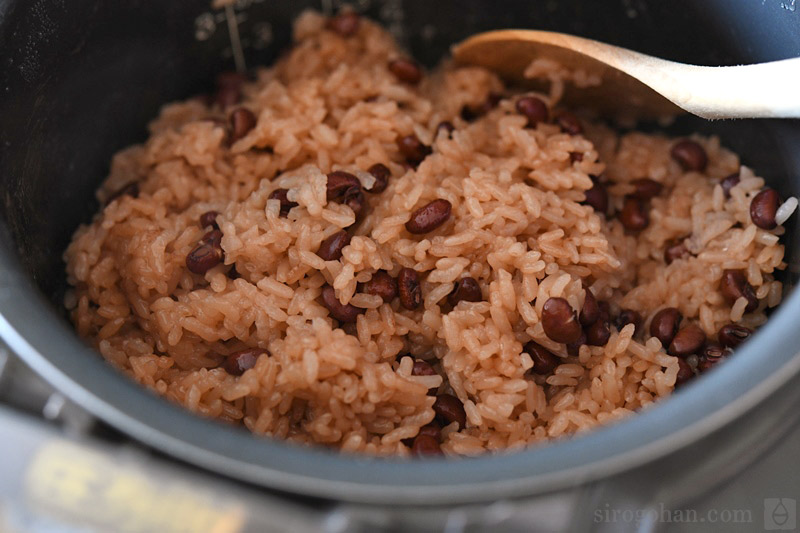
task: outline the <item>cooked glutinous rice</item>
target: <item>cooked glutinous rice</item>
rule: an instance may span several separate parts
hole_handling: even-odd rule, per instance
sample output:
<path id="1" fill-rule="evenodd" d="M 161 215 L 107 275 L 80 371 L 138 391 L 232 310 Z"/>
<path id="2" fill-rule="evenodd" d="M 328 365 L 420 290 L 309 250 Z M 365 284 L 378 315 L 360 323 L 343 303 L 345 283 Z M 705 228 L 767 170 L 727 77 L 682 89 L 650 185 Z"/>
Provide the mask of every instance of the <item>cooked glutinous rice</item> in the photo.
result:
<path id="1" fill-rule="evenodd" d="M 215 102 L 197 98 L 165 106 L 151 125 L 148 141 L 117 153 L 98 196 L 106 204 L 90 224 L 79 228 L 65 254 L 70 291 L 66 300 L 76 328 L 109 362 L 159 394 L 198 413 L 244 426 L 257 434 L 373 454 L 425 453 L 438 447 L 451 456 L 520 447 L 618 420 L 672 393 L 676 383 L 711 365 L 699 349 L 682 364 L 649 331 L 655 313 L 672 306 L 684 317 L 681 326 L 697 325 L 711 342 L 730 321 L 752 330 L 765 322 L 767 308 L 779 304 L 782 291 L 775 272 L 784 268 L 781 225 L 797 207 L 797 199 L 786 200 L 775 212 L 776 229 L 760 228 L 751 221 L 750 203 L 766 184 L 712 137 L 692 136 L 688 155 L 676 154 L 678 141 L 658 134 L 625 133 L 563 113 L 555 94 L 535 94 L 549 115 L 529 126 L 518 99 L 494 74 L 479 68 L 446 65 L 415 82 L 415 66 L 394 62 L 405 57 L 385 30 L 365 19 L 335 23 L 308 11 L 295 22 L 293 49 L 272 67 L 259 69 L 253 81 L 222 78 Z M 606 309 L 585 331 L 601 345 L 567 345 L 551 338 L 553 326 L 571 338 L 569 309 L 583 311 L 589 290 Z M 549 301 L 568 303 L 562 322 L 548 328 Z M 662 187 L 651 199 L 636 187 L 644 176 Z M 589 199 L 586 190 L 608 190 L 608 208 Z M 378 162 L 389 170 L 388 185 L 382 193 L 368 191 L 380 185 Z M 435 200 L 431 221 L 411 214 Z M 746 289 L 731 300 L 725 275 Z M 347 173 L 342 186 L 331 194 L 334 170 Z M 412 439 L 437 417 L 432 437 Z M 198 219 L 212 210 L 218 213 L 213 223 L 202 227 Z M 530 74 L 548 78 L 547 64 L 529 68 Z M 720 180 L 738 172 L 738 181 L 725 189 Z M 708 164 L 698 165 L 698 146 Z M 623 319 L 638 312 L 641 322 Z"/>

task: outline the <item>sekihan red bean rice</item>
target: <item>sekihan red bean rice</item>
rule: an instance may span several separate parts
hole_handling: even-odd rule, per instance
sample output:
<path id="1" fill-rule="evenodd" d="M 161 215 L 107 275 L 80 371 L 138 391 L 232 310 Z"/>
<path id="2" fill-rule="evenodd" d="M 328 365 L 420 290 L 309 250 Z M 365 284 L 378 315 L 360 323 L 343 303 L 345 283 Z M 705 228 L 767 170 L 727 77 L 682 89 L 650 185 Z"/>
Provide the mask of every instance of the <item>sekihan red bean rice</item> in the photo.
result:
<path id="1" fill-rule="evenodd" d="M 650 332 L 650 319 L 662 308 L 677 307 L 685 325 L 697 324 L 712 344 L 720 328 L 732 322 L 752 330 L 766 322 L 766 310 L 781 303 L 782 287 L 774 274 L 784 268 L 783 228 L 763 229 L 751 221 L 751 200 L 766 184 L 714 138 L 691 137 L 708 158 L 704 168 L 688 169 L 670 153 L 677 141 L 658 134 L 619 133 L 600 123 L 559 118 L 560 79 L 581 73 L 561 73 L 548 94 L 529 93 L 546 104 L 551 118 L 532 124 L 515 107 L 519 98 L 488 70 L 446 65 L 415 82 L 414 72 L 393 73 L 389 62 L 407 58 L 383 29 L 368 20 L 348 21 L 346 36 L 318 13 L 306 12 L 295 22 L 295 47 L 272 67 L 259 69 L 255 81 L 225 81 L 219 89 L 242 100 L 225 108 L 198 98 L 165 106 L 151 125 L 148 141 L 117 153 L 98 196 L 103 201 L 133 182 L 139 186 L 110 200 L 89 225 L 80 226 L 65 254 L 70 291 L 65 301 L 78 330 L 109 362 L 155 392 L 201 415 L 243 425 L 256 434 L 356 452 L 409 455 L 422 426 L 434 432 L 417 440 L 419 454 L 440 450 L 454 456 L 520 448 L 613 422 L 670 395 L 677 381 L 709 365 L 701 352 L 679 361 Z M 568 347 L 550 339 L 543 328 L 542 311 L 549 298 L 564 298 L 577 317 L 589 291 L 608 309 L 606 345 Z M 435 200 L 451 205 L 447 218 L 432 230 L 409 233 L 411 214 Z M 732 299 L 719 288 L 724 270 L 742 271 L 758 303 L 749 313 L 747 296 Z M 636 181 L 644 176 L 662 186 L 655 197 L 635 201 Z M 634 232 L 620 221 L 626 200 L 648 223 Z M 587 204 L 585 192 L 598 184 L 609 194 L 604 213 Z M 346 172 L 357 178 L 329 200 L 329 173 Z M 391 172 L 384 192 L 370 193 L 377 180 L 368 170 L 379 162 Z M 530 341 L 538 343 L 553 370 L 535 373 Z M 400 271 L 419 280 L 417 308 L 411 286 L 392 292 Z M 777 221 L 784 222 L 798 204 L 792 199 L 778 208 Z M 620 322 L 622 312 L 639 313 L 641 324 Z M 721 179 L 739 174 L 726 199 Z M 554 68 L 539 63 L 528 71 L 543 77 Z M 321 298 L 324 289 L 334 295 L 336 312 Z M 673 261 L 666 263 L 665 248 L 678 245 Z M 220 233 L 197 222 L 205 213 Z M 466 423 L 458 422 L 458 407 L 445 394 L 461 403 Z M 233 131 L 227 126 L 230 115 L 241 109 Z"/>

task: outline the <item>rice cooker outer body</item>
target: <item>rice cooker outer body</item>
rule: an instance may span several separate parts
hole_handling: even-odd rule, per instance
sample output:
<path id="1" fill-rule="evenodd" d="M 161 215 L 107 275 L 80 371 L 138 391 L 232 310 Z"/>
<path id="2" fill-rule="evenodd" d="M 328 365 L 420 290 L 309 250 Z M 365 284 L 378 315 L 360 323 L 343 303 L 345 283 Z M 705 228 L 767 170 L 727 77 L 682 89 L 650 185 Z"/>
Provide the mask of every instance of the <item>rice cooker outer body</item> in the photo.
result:
<path id="1" fill-rule="evenodd" d="M 601 492 L 653 494 L 653 476 L 678 483 L 681 478 L 703 488 L 722 477 L 745 451 L 752 455 L 778 437 L 796 404 L 797 347 L 800 333 L 793 319 L 800 307 L 800 298 L 790 293 L 769 322 L 729 363 L 643 414 L 591 434 L 520 453 L 454 461 L 409 462 L 351 457 L 258 439 L 244 432 L 196 417 L 154 396 L 114 371 L 75 337 L 61 307 L 65 284 L 62 254 L 76 226 L 89 220 L 98 207 L 93 193 L 108 171 L 109 158 L 117 150 L 147 138 L 146 124 L 164 103 L 208 90 L 217 72 L 233 68 L 227 28 L 220 12 L 211 9 L 209 0 L 187 0 L 182 2 L 87 0 L 55 2 L 0 0 L 0 325 L 2 339 L 34 369 L 79 404 L 136 439 L 209 470 L 293 494 L 372 504 L 447 504 L 524 496 L 603 481 Z M 800 56 L 800 13 L 784 7 L 779 0 L 629 1 L 586 2 L 445 0 L 436 2 L 394 1 L 359 3 L 369 14 L 387 24 L 413 54 L 431 66 L 457 41 L 475 32 L 509 26 L 569 32 L 680 61 L 718 65 L 765 61 Z M 685 116 L 672 127 L 672 133 L 715 133 L 784 195 L 800 195 L 799 121 L 728 121 L 711 123 Z M 248 65 L 269 64 L 290 41 L 291 20 L 304 8 L 320 8 L 316 2 L 250 1 L 236 4 Z M 786 289 L 793 285 L 798 273 L 797 215 L 788 224 Z"/>

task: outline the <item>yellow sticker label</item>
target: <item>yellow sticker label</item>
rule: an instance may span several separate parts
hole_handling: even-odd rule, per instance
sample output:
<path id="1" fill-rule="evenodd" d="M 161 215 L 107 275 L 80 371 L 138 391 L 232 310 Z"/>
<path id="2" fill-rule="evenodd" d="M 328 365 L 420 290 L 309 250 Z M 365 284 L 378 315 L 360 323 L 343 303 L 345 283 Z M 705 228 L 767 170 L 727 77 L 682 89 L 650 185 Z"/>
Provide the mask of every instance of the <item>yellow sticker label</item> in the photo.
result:
<path id="1" fill-rule="evenodd" d="M 212 492 L 190 484 L 179 478 L 146 476 L 136 470 L 136 464 L 117 464 L 109 456 L 66 441 L 58 440 L 47 444 L 38 450 L 27 472 L 25 482 L 26 497 L 32 503 L 44 507 L 70 521 L 99 525 L 110 530 L 129 533 L 149 532 L 172 533 L 238 533 L 243 526 L 246 513 L 244 506 L 228 497 L 222 498 Z"/>

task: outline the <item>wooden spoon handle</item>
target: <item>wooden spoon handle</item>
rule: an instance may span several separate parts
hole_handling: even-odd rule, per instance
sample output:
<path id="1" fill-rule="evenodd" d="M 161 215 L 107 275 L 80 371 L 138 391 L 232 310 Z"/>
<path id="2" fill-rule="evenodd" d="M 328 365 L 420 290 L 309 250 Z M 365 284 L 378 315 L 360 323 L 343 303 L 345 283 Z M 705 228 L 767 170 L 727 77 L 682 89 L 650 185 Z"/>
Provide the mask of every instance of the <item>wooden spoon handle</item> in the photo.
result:
<path id="1" fill-rule="evenodd" d="M 672 63 L 666 68 L 652 69 L 653 65 L 639 65 L 634 68 L 639 73 L 627 71 L 684 109 L 700 116 L 711 119 L 728 118 L 800 118 L 800 57 L 773 62 L 730 67 L 705 67 Z"/>

